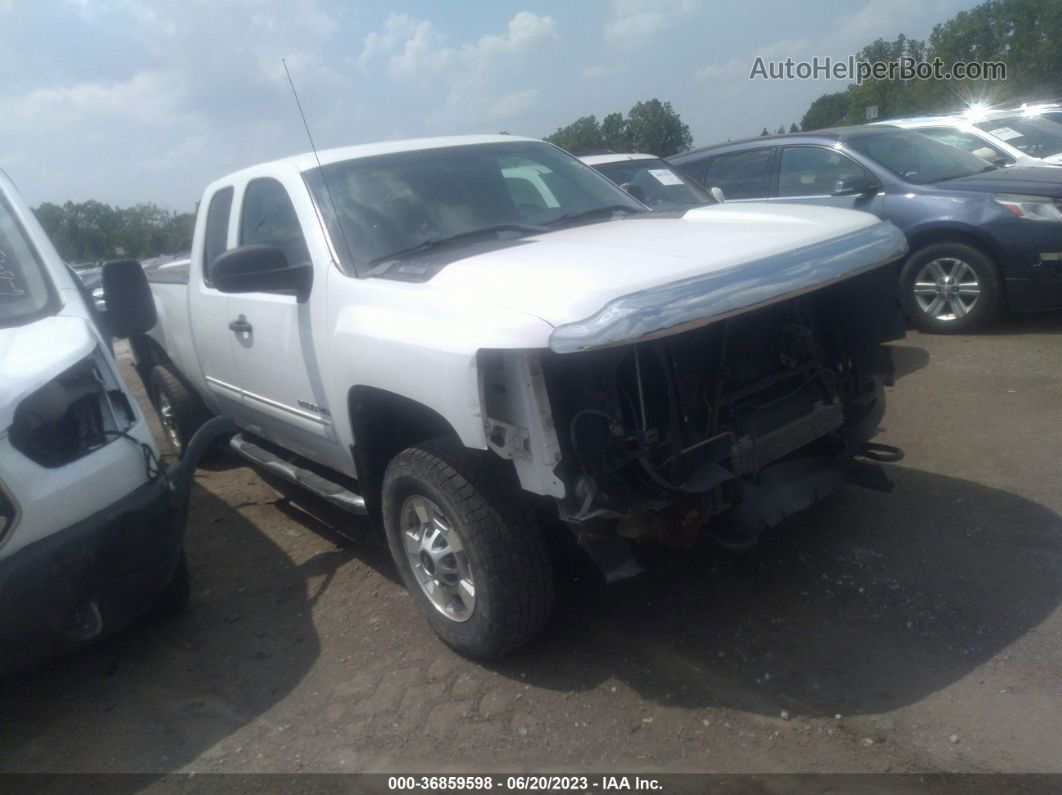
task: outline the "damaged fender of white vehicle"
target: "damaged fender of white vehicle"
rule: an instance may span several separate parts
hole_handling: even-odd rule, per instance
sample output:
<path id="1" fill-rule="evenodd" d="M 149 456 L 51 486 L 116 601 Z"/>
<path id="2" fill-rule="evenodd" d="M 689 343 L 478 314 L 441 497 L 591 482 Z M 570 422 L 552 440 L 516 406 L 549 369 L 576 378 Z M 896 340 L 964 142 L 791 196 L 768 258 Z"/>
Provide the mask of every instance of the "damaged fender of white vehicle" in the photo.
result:
<path id="1" fill-rule="evenodd" d="M 704 274 L 646 289 L 614 299 L 589 318 L 556 327 L 550 335 L 550 348 L 556 353 L 571 353 L 650 339 L 706 325 L 732 315 L 806 293 L 896 261 L 907 252 L 907 244 L 903 233 L 889 222 L 880 222 L 849 234 L 799 249 L 720 271 Z"/>

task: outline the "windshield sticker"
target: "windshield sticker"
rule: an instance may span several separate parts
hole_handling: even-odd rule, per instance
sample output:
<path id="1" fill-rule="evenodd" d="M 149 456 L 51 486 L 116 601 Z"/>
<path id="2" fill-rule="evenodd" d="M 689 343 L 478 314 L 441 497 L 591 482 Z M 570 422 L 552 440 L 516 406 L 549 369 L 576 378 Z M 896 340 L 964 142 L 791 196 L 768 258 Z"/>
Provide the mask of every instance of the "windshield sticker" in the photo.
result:
<path id="1" fill-rule="evenodd" d="M 1020 138 L 1023 134 L 1009 127 L 1001 127 L 990 131 L 989 134 L 1005 141 L 1015 138 Z"/>
<path id="2" fill-rule="evenodd" d="M 681 179 L 672 171 L 668 169 L 648 169 L 648 171 L 660 184 L 668 186 L 673 185 L 679 185 L 683 184 Z"/>

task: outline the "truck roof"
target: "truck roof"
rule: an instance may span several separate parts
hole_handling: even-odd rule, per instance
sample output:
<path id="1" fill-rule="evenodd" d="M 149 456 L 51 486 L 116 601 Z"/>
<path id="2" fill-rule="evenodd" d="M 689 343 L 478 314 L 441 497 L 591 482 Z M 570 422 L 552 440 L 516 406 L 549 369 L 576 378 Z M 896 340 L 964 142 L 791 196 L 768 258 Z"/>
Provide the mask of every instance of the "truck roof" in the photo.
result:
<path id="1" fill-rule="evenodd" d="M 431 137 L 379 142 L 319 150 L 316 156 L 312 151 L 257 164 L 225 175 L 222 179 L 230 179 L 244 173 L 275 165 L 289 165 L 301 172 L 308 171 L 317 167 L 319 158 L 321 164 L 325 165 L 346 160 L 409 151 L 458 146 L 519 141 L 538 141 L 538 139 L 509 135 L 462 135 L 458 136 Z"/>

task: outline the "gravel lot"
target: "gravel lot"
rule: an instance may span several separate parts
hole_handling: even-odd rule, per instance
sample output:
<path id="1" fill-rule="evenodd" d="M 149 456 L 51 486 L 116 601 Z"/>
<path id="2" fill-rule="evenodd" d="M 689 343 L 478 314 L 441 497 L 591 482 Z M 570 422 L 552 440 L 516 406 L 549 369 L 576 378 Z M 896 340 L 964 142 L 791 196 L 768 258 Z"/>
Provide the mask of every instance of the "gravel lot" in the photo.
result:
<path id="1" fill-rule="evenodd" d="M 894 495 L 849 488 L 780 528 L 751 556 L 701 553 L 668 559 L 646 576 L 606 589 L 578 567 L 565 575 L 556 617 L 546 637 L 515 657 L 486 667 L 464 661 L 437 641 L 402 590 L 387 553 L 362 523 L 301 497 L 228 458 L 200 473 L 189 520 L 188 550 L 194 581 L 191 611 L 179 619 L 147 621 L 99 646 L 0 682 L 0 771 L 395 771 L 597 770 L 1062 772 L 1062 500 L 1058 472 L 1062 454 L 1062 316 L 1006 318 L 994 331 L 973 337 L 911 336 L 895 348 L 902 377 L 891 394 L 883 441 L 905 448 L 907 459 L 887 469 L 897 485 Z"/>

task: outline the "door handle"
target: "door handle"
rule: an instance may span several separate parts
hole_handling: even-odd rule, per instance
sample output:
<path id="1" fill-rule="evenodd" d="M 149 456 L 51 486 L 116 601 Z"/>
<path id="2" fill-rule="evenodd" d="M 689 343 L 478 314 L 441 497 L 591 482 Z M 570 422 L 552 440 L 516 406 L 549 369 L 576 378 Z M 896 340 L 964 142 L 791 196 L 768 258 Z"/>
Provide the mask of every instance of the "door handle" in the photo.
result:
<path id="1" fill-rule="evenodd" d="M 231 331 L 240 334 L 245 333 L 249 334 L 253 332 L 253 327 L 247 320 L 245 316 L 241 314 L 237 319 L 229 322 L 228 326 Z"/>

